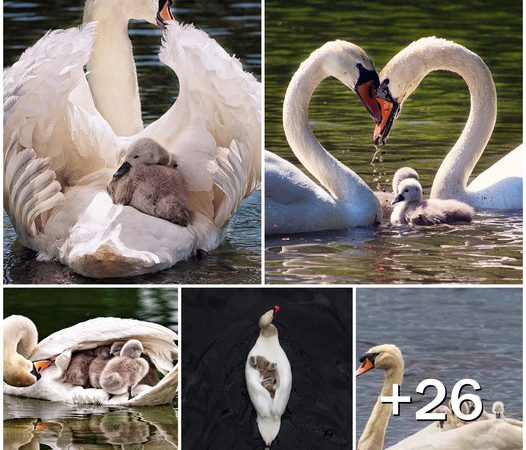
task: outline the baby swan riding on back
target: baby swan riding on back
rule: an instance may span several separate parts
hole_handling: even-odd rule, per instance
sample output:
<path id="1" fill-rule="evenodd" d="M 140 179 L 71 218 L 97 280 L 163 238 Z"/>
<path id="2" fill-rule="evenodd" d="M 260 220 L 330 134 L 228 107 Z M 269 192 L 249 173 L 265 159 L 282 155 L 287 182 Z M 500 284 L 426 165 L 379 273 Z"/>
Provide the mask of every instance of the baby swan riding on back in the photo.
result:
<path id="1" fill-rule="evenodd" d="M 448 223 L 469 222 L 473 219 L 474 213 L 474 209 L 470 206 L 456 200 L 444 200 L 438 199 L 422 200 L 422 187 L 418 180 L 411 178 L 407 178 L 398 185 L 397 195 L 393 201 L 394 208 L 390 220 L 392 225 L 431 225 Z"/>
<path id="2" fill-rule="evenodd" d="M 129 205 L 144 213 L 169 221 L 177 225 L 187 226 L 192 222 L 193 212 L 189 206 L 187 193 L 184 186 L 184 181 L 171 154 L 150 138 L 142 138 L 135 142 L 128 150 L 124 162 L 115 173 L 108 186 L 108 192 L 114 203 L 118 204 Z"/>

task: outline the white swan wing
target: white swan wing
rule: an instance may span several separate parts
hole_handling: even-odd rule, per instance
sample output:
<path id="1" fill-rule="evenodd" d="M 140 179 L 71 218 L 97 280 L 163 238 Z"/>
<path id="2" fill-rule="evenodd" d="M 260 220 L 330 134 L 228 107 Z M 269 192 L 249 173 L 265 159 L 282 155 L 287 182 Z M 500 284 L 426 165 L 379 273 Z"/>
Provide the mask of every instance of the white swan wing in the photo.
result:
<path id="1" fill-rule="evenodd" d="M 258 417 L 269 418 L 272 414 L 272 399 L 269 392 L 261 385 L 260 373 L 247 362 L 245 370 L 246 379 L 248 394 L 257 413 Z"/>
<path id="2" fill-rule="evenodd" d="M 219 44 L 205 33 L 190 26 L 172 22 L 167 26 L 160 55 L 161 61 L 172 69 L 179 78 L 180 89 L 178 99 L 169 111 L 139 134 L 153 138 L 174 154 L 193 203 L 216 224 L 229 218 L 239 202 L 239 197 L 246 198 L 258 185 L 260 180 L 261 122 L 260 85 L 252 75 L 244 72 L 240 62 L 226 53 Z M 227 208 L 223 205 L 224 201 L 230 202 Z M 232 198 L 233 188 L 236 195 Z"/>
<path id="3" fill-rule="evenodd" d="M 77 350 L 93 348 L 100 345 L 109 344 L 118 340 L 139 339 L 143 345 L 145 352 L 160 371 L 166 373 L 174 368 L 173 362 L 178 356 L 178 349 L 176 343 L 178 338 L 176 333 L 169 329 L 158 324 L 137 320 L 106 317 L 100 317 L 83 322 L 61 330 L 52 334 L 40 342 L 31 356 L 31 360 L 37 360 L 53 358 L 69 350 Z"/>
<path id="4" fill-rule="evenodd" d="M 280 416 L 284 414 L 289 400 L 292 384 L 292 375 L 290 365 L 286 359 L 286 363 L 282 361 L 278 363 L 279 386 L 275 393 L 273 404 L 273 413 Z"/>
<path id="5" fill-rule="evenodd" d="M 81 116 L 73 111 L 71 94 L 75 91 L 77 100 L 84 98 L 84 107 L 88 109 L 91 99 L 83 68 L 88 61 L 94 37 L 96 23 L 89 23 L 77 28 L 51 31 L 23 53 L 18 61 L 4 72 L 4 150 L 8 143 L 15 141 L 20 149 L 33 149 L 39 158 L 50 158 L 50 166 L 55 172 L 60 182 L 70 181 L 108 164 L 107 159 L 115 167 L 114 156 L 110 148 L 104 148 L 96 145 L 77 147 L 78 139 L 74 139 L 75 132 L 71 128 L 71 120 Z M 98 129 L 92 128 L 90 133 L 98 137 L 105 121 L 97 114 Z M 107 145 L 107 139 L 100 142 Z M 85 91 L 82 96 L 78 91 Z M 77 126 L 85 124 L 72 124 Z"/>

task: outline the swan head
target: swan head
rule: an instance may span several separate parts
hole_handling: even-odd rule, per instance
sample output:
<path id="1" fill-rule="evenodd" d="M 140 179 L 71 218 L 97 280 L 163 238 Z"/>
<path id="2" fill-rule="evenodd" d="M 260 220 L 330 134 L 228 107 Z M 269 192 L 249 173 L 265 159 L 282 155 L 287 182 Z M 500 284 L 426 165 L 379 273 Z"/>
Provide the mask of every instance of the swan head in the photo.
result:
<path id="1" fill-rule="evenodd" d="M 24 316 L 16 315 L 12 315 L 3 320 L 3 372 L 4 382 L 10 386 L 19 387 L 27 387 L 32 385 L 38 381 L 41 371 L 50 365 L 53 362 L 46 360 L 33 362 L 29 360 L 38 342 L 38 335 L 36 327 L 32 321 Z"/>
<path id="2" fill-rule="evenodd" d="M 118 18 L 124 19 L 127 23 L 130 20 L 143 20 L 164 29 L 168 21 L 175 20 L 170 10 L 172 0 L 87 0 L 84 11 L 84 21 L 101 21 Z"/>
<path id="3" fill-rule="evenodd" d="M 125 155 L 123 163 L 113 175 L 114 178 L 119 178 L 126 174 L 135 164 L 154 164 L 177 167 L 177 163 L 171 154 L 159 144 L 155 141 L 149 138 L 141 138 L 133 143 L 128 149 Z"/>
<path id="4" fill-rule="evenodd" d="M 361 364 L 356 373 L 357 377 L 373 369 L 380 369 L 386 371 L 403 368 L 403 358 L 401 352 L 397 346 L 390 344 L 384 344 L 370 348 L 359 360 Z"/>
<path id="5" fill-rule="evenodd" d="M 382 70 L 380 74 L 380 83 L 377 93 L 377 99 L 381 112 L 381 119 L 374 128 L 373 143 L 377 145 L 382 145 L 386 143 L 393 125 L 400 113 L 404 102 L 418 86 L 427 73 L 435 66 L 438 55 L 435 50 L 440 51 L 454 44 L 450 41 L 433 37 L 426 37 L 413 42 L 394 56 Z"/>
<path id="6" fill-rule="evenodd" d="M 333 76 L 353 91 L 359 98 L 375 122 L 379 123 L 381 120 L 381 113 L 376 98 L 376 92 L 379 85 L 379 78 L 372 61 L 364 50 L 356 45 L 345 41 L 337 40 L 328 42 L 314 52 L 309 59 L 313 58 L 321 67 L 322 73 L 328 76 Z"/>
<path id="7" fill-rule="evenodd" d="M 144 350 L 141 342 L 137 340 L 133 339 L 126 342 L 122 348 L 120 352 L 120 356 L 131 358 L 140 358 Z"/>
<path id="8" fill-rule="evenodd" d="M 115 357 L 115 356 L 119 356 L 123 346 L 124 346 L 125 342 L 123 341 L 116 341 L 111 345 L 110 350 L 110 356 Z"/>
<path id="9" fill-rule="evenodd" d="M 276 305 L 274 308 L 268 311 L 261 316 L 259 320 L 259 327 L 262 329 L 266 329 L 270 327 L 275 316 L 280 310 L 280 307 Z"/>
<path id="10" fill-rule="evenodd" d="M 408 178 L 401 181 L 398 186 L 397 195 L 391 204 L 395 204 L 399 202 L 406 201 L 410 202 L 415 201 L 421 201 L 423 193 L 421 183 L 416 179 L 412 178 Z"/>

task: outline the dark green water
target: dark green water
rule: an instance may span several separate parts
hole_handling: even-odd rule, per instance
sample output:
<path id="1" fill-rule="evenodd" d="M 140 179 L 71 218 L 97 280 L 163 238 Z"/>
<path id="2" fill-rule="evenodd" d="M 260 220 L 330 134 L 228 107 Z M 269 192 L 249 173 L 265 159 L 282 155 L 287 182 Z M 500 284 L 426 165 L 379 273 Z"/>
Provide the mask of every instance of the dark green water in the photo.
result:
<path id="1" fill-rule="evenodd" d="M 122 448 L 131 449 L 167 449 L 178 448 L 177 396 L 173 405 L 135 408 L 76 405 L 9 396 L 4 397 L 4 448 L 18 448 L 23 444 L 28 444 L 27 449 L 49 448 L 98 449 Z M 71 288 L 53 289 L 5 288 L 4 293 L 4 317 L 15 314 L 28 316 L 37 326 L 40 340 L 61 329 L 92 318 L 106 316 L 138 319 L 157 323 L 178 331 L 178 294 L 176 289 L 85 289 Z"/>
<path id="2" fill-rule="evenodd" d="M 326 2 L 314 0 L 284 2 L 270 0 L 266 2 L 265 92 L 266 148 L 299 165 L 285 139 L 281 119 L 283 98 L 290 78 L 310 52 L 329 40 L 342 39 L 358 44 L 367 51 L 379 72 L 389 59 L 415 39 L 434 35 L 458 42 L 481 56 L 492 71 L 498 94 L 498 117 L 494 133 L 473 174 L 475 176 L 522 143 L 522 3 L 515 1 L 492 2 L 488 1 L 435 2 L 409 1 L 371 2 L 341 1 Z M 266 280 L 271 283 L 288 282 L 367 283 L 430 282 L 517 283 L 522 279 L 522 216 L 479 215 L 470 227 L 439 227 L 406 233 L 392 230 L 384 226 L 374 229 L 291 237 L 287 240 L 272 238 L 266 240 Z M 400 167 L 410 165 L 419 172 L 425 195 L 429 192 L 435 172 L 462 130 L 469 111 L 469 94 L 463 79 L 451 73 L 436 72 L 429 75 L 405 103 L 403 111 L 392 131 L 382 162 L 371 163 L 375 150 L 371 143 L 374 124 L 354 94 L 334 79 L 324 81 L 313 97 L 310 108 L 310 121 L 317 138 L 332 154 L 355 171 L 375 190 L 389 189 L 392 174 Z"/>
<path id="3" fill-rule="evenodd" d="M 259 283 L 261 243 L 260 234 L 260 192 L 255 192 L 242 203 L 230 225 L 223 245 L 203 261 L 191 260 L 159 273 L 127 279 L 107 280 L 112 283 L 176 283 L 193 284 L 216 283 Z M 231 54 L 235 54 L 241 61 L 245 69 L 259 78 L 261 70 L 261 7 L 259 2 L 213 1 L 199 1 L 181 0 L 174 3 L 173 11 L 176 18 L 182 22 L 193 23 L 211 35 Z M 65 28 L 79 25 L 82 20 L 83 1 L 68 0 L 50 1 L 37 0 L 29 2 L 19 2 L 9 1 L 4 3 L 4 65 L 8 66 L 14 63 L 25 49 L 34 44 L 48 29 Z M 161 31 L 151 25 L 143 23 L 132 23 L 130 29 L 139 81 L 144 122 L 149 123 L 164 113 L 173 103 L 178 91 L 178 82 L 172 71 L 158 61 Z M 77 275 L 65 267 L 58 264 L 36 263 L 34 252 L 23 248 L 16 239 L 16 234 L 7 217 L 4 213 L 4 282 L 29 284 L 46 283 L 89 283 L 94 281 Z"/>

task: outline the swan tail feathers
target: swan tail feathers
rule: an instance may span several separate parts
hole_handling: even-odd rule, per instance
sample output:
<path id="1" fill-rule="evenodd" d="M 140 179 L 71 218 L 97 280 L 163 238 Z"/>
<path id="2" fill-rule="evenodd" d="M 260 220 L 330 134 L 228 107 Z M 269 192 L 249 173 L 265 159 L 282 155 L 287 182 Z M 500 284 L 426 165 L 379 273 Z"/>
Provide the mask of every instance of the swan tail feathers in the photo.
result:
<path id="1" fill-rule="evenodd" d="M 280 429 L 281 421 L 280 417 L 258 417 L 257 420 L 258 428 L 263 440 L 267 446 L 270 446 L 275 439 L 278 434 Z"/>
<path id="2" fill-rule="evenodd" d="M 20 149 L 16 142 L 12 140 L 4 155 L 4 186 L 5 206 L 12 221 L 19 235 L 33 237 L 42 232 L 52 210 L 63 203 L 64 197 L 61 184 L 56 179 L 56 174 L 50 167 L 50 158 L 38 158 L 33 149 Z"/>

